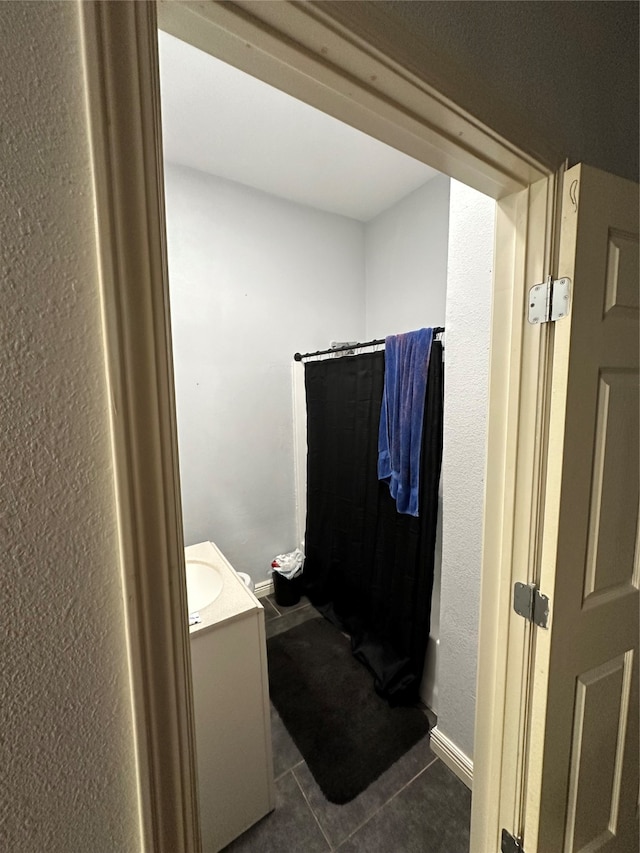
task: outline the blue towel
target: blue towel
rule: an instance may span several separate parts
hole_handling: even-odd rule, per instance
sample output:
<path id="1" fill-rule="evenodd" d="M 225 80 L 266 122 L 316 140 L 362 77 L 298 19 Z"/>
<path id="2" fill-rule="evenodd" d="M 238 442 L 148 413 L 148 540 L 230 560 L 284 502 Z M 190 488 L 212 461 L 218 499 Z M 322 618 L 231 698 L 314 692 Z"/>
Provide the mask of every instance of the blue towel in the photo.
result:
<path id="1" fill-rule="evenodd" d="M 378 443 L 378 479 L 388 482 L 399 513 L 418 516 L 419 506 L 419 477 L 422 433 L 429 359 L 434 329 L 424 328 L 419 330 L 385 338 L 385 374 Z"/>

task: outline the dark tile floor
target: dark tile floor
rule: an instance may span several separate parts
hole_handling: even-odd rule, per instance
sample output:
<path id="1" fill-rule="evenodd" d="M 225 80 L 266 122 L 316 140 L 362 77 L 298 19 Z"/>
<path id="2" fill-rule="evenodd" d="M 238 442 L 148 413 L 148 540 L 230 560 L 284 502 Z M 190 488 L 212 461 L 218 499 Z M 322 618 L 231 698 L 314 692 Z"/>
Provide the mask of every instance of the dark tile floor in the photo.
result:
<path id="1" fill-rule="evenodd" d="M 267 853 L 312 853 L 338 850 L 345 853 L 469 853 L 470 790 L 430 751 L 428 736 L 417 744 L 365 791 L 346 805 L 338 806 L 328 802 L 313 778 L 295 744 L 272 705 L 272 732 L 276 803 L 275 810 L 229 845 L 224 851 Z M 294 607 L 280 608 L 271 595 L 260 600 L 265 609 L 267 636 L 273 636 L 318 615 L 305 598 Z"/>

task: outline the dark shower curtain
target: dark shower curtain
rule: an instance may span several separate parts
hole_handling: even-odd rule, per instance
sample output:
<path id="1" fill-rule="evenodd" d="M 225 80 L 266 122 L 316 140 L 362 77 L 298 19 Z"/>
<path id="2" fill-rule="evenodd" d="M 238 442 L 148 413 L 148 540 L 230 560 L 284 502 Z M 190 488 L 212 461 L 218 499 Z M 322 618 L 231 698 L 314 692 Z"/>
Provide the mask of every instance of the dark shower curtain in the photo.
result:
<path id="1" fill-rule="evenodd" d="M 305 363 L 308 433 L 306 554 L 303 578 L 306 595 L 326 617 L 351 635 L 354 655 L 372 671 L 376 691 L 394 704 L 408 704 L 417 701 L 429 631 L 439 484 L 442 450 L 443 366 L 441 342 L 434 342 L 431 349 L 421 453 L 420 516 L 399 515 L 386 483 L 377 480 L 378 429 L 384 380 L 384 352 L 377 352 Z"/>

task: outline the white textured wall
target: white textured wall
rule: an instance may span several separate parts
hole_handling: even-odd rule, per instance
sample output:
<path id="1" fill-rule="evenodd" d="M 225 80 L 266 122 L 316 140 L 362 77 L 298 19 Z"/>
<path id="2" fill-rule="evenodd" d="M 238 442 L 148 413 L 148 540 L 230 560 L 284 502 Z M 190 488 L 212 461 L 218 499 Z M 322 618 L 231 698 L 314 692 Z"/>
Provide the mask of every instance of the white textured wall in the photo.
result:
<path id="1" fill-rule="evenodd" d="M 366 258 L 366 339 L 374 339 L 423 327 L 444 324 L 446 295 L 449 177 L 437 176 L 390 208 L 366 224 L 365 240 Z"/>
<path id="2" fill-rule="evenodd" d="M 415 69 L 447 96 L 525 151 L 537 154 L 531 138 L 552 136 L 551 149 L 558 153 L 557 166 L 567 156 L 573 163 L 581 161 L 637 181 L 639 156 L 638 88 L 639 46 L 639 8 L 634 2 L 490 2 L 430 0 L 379 0 L 375 2 L 323 3 L 333 14 L 346 15 L 353 26 L 408 68 Z"/>
<path id="3" fill-rule="evenodd" d="M 318 211 L 186 167 L 166 165 L 166 185 L 169 267 L 185 544 L 212 539 L 237 569 L 249 573 L 255 581 L 265 580 L 272 556 L 297 547 L 293 448 L 291 363 L 294 352 L 326 348 L 332 339 L 360 340 L 364 333 L 364 226 L 355 220 Z"/>
<path id="4" fill-rule="evenodd" d="M 1 585 L 2 639 L 0 643 L 0 850 L 24 853 L 135 853 L 139 845 L 133 738 L 116 529 L 89 163 L 76 3 L 0 3 L 0 100 L 2 160 L 0 200 L 2 316 L 0 332 Z"/>
<path id="5" fill-rule="evenodd" d="M 451 181 L 446 322 L 444 436 L 442 479 L 443 500 L 442 567 L 440 605 L 440 643 L 438 663 L 438 729 L 468 756 L 473 756 L 480 579 L 486 447 L 486 429 L 495 205 L 493 201 L 455 181 Z"/>

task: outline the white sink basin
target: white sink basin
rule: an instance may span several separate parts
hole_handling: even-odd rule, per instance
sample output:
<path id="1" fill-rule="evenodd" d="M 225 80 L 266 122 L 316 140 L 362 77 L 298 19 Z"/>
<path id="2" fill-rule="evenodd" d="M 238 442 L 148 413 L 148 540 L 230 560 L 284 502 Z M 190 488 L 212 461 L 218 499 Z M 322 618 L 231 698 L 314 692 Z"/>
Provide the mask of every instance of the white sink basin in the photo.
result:
<path id="1" fill-rule="evenodd" d="M 190 614 L 201 610 L 216 600 L 223 588 L 223 577 L 217 568 L 209 562 L 191 559 L 186 560 L 186 574 L 188 605 L 188 610 Z"/>

